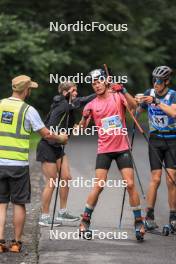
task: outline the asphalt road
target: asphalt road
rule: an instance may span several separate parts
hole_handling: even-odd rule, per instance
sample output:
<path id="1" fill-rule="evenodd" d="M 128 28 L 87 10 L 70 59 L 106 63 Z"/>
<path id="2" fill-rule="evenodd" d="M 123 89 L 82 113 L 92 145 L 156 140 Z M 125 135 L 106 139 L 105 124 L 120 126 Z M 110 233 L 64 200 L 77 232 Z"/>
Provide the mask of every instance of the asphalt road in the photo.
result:
<path id="1" fill-rule="evenodd" d="M 111 188 L 106 187 L 101 195 L 92 219 L 92 229 L 98 232 L 104 232 L 106 236 L 108 232 L 116 232 L 116 237 L 111 239 L 95 236 L 93 240 L 89 241 L 81 239 L 77 239 L 71 235 L 68 237 L 69 232 L 77 232 L 79 223 L 64 225 L 58 228 L 51 234 L 48 228 L 40 228 L 40 237 L 38 250 L 39 258 L 39 264 L 70 263 L 94 263 L 98 264 L 107 263 L 130 264 L 144 263 L 147 264 L 175 264 L 176 260 L 176 236 L 163 237 L 149 234 L 145 235 L 145 241 L 141 243 L 137 242 L 134 235 L 133 224 L 133 216 L 128 201 L 128 194 L 125 203 L 125 207 L 122 226 L 122 230 L 117 229 L 119 220 L 123 191 L 123 189 L 115 187 Z M 66 149 L 66 151 L 70 159 L 72 178 L 82 177 L 89 179 L 94 176 L 94 170 L 96 154 L 96 138 L 86 137 L 73 137 Z M 133 155 L 140 175 L 144 190 L 146 192 L 150 176 L 149 169 L 149 165 L 147 153 L 147 145 L 144 139 L 140 136 L 135 136 Z M 164 173 L 163 172 L 162 182 L 158 194 L 156 208 L 156 220 L 161 227 L 168 222 L 168 217 L 167 192 Z M 91 188 L 80 188 L 72 187 L 70 193 L 68 207 L 71 212 L 78 215 L 81 214 L 85 205 L 86 198 Z M 120 175 L 116 167 L 115 163 L 113 163 L 109 173 L 109 179 L 120 179 Z M 122 237 L 122 231 L 127 233 L 127 239 L 114 239 L 121 235 Z M 145 202 L 141 199 L 143 208 L 145 208 Z"/>

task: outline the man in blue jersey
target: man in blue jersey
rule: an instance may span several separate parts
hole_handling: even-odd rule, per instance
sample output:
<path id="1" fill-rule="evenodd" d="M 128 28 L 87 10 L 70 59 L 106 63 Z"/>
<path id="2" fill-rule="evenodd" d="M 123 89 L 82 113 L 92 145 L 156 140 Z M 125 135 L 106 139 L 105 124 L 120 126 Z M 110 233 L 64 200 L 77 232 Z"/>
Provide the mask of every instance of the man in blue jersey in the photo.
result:
<path id="1" fill-rule="evenodd" d="M 162 166 L 160 161 L 164 162 L 166 168 L 168 172 L 166 176 L 166 180 L 168 189 L 168 200 L 170 211 L 169 221 L 172 227 L 176 230 L 176 92 L 168 88 L 172 71 L 168 66 L 160 66 L 155 68 L 152 74 L 153 76 L 153 88 L 146 91 L 142 99 L 143 103 L 139 107 L 138 111 L 141 112 L 145 110 L 148 112 L 149 130 L 150 135 L 149 142 L 150 140 L 149 149 L 149 156 L 151 171 L 151 178 L 147 195 L 147 202 L 146 225 L 147 229 L 153 229 L 158 227 L 155 221 L 154 214 L 154 209 L 157 195 L 157 191 L 160 184 L 162 172 Z"/>

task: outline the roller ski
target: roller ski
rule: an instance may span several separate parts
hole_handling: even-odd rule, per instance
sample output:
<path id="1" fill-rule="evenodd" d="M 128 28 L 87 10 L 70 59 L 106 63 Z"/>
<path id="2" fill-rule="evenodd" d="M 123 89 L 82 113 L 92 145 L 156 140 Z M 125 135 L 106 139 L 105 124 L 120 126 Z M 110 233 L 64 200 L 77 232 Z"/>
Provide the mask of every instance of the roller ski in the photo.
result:
<path id="1" fill-rule="evenodd" d="M 176 234 L 176 220 L 174 220 L 170 222 L 170 230 L 171 234 Z"/>
<path id="2" fill-rule="evenodd" d="M 90 225 L 90 218 L 88 214 L 86 213 L 85 212 L 82 216 L 82 217 L 79 228 L 79 235 L 80 237 L 85 239 L 87 240 L 91 240 L 92 238 L 92 231 L 89 229 Z"/>
<path id="3" fill-rule="evenodd" d="M 145 230 L 148 231 L 156 230 L 159 226 L 156 224 L 155 220 L 150 218 L 146 217 L 145 222 Z"/>
<path id="4" fill-rule="evenodd" d="M 165 225 L 163 228 L 162 232 L 164 236 L 168 236 L 170 234 L 176 234 L 176 213 L 172 214 L 174 215 L 170 215 L 169 223 L 170 221 L 169 225 Z"/>
<path id="5" fill-rule="evenodd" d="M 163 235 L 168 236 L 170 234 L 174 234 L 172 235 L 176 234 L 176 220 L 171 220 L 169 225 L 165 225 L 163 228 L 163 232 L 162 230 Z"/>
<path id="6" fill-rule="evenodd" d="M 169 223 L 170 229 L 170 233 L 172 234 L 176 233 L 176 212 L 174 211 L 175 212 L 171 211 L 170 214 L 169 221 L 170 225 Z"/>
<path id="7" fill-rule="evenodd" d="M 135 227 L 135 232 L 136 238 L 138 241 L 142 241 L 144 240 L 145 228 L 144 223 L 141 217 L 140 218 L 136 218 L 135 221 L 134 225 Z"/>

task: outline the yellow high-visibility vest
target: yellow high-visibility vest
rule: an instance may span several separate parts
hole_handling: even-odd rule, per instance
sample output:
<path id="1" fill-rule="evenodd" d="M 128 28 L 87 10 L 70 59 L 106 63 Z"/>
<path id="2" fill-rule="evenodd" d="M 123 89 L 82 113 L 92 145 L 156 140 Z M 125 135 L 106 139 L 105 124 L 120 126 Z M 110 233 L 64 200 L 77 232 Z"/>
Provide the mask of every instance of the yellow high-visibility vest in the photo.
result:
<path id="1" fill-rule="evenodd" d="M 29 140 L 31 132 L 31 129 L 30 131 L 26 131 L 24 126 L 25 116 L 26 112 L 29 107 L 30 106 L 23 101 L 9 98 L 10 99 L 2 99 L 0 102 L 0 158 L 7 159 L 22 161 L 28 161 L 29 155 Z"/>

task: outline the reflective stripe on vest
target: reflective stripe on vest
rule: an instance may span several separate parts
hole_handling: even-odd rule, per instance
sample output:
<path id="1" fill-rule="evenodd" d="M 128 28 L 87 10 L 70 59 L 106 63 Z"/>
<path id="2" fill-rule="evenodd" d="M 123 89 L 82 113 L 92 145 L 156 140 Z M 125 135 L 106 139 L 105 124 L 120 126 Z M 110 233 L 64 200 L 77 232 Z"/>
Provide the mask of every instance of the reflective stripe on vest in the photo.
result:
<path id="1" fill-rule="evenodd" d="M 24 161 L 28 161 L 29 155 L 29 140 L 31 131 L 26 131 L 24 126 L 25 116 L 26 112 L 29 107 L 25 102 L 19 100 L 11 99 L 4 99 L 0 101 L 0 158 Z"/>

